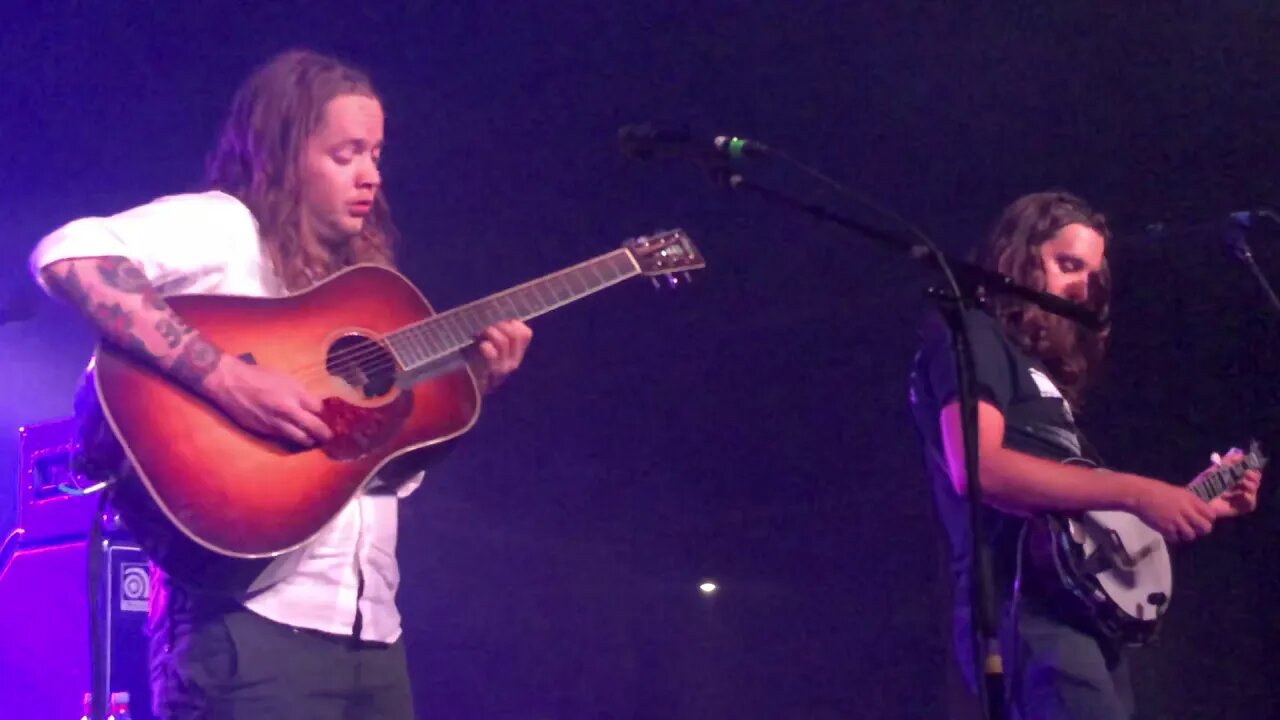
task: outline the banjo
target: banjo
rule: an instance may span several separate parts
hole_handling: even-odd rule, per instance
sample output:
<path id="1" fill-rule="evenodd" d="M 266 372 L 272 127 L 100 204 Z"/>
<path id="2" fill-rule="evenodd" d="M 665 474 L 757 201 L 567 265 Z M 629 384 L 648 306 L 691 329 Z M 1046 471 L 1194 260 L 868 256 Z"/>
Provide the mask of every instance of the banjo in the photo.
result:
<path id="1" fill-rule="evenodd" d="M 1034 581 L 1063 609 L 1118 641 L 1130 645 L 1143 645 L 1154 637 L 1172 595 L 1172 572 L 1168 548 L 1162 535 L 1134 515 L 1123 511 L 1092 511 L 1069 515 L 1046 513 L 1027 522 L 1027 543 Z M 1261 470 L 1268 461 L 1255 440 L 1242 461 L 1207 471 L 1186 487 L 1205 502 L 1233 488 L 1249 470 Z M 1095 462 L 1075 457 L 1064 463 L 1096 467 Z"/>

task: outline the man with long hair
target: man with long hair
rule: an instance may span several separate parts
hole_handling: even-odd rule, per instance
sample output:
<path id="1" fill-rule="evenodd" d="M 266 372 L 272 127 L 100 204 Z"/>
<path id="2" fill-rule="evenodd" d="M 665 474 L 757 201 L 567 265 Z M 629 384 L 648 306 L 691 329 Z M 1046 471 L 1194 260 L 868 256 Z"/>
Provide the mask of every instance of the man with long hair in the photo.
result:
<path id="1" fill-rule="evenodd" d="M 1134 703 L 1121 648 L 1086 624 L 1078 622 L 1039 595 L 1035 585 L 1018 582 L 1018 543 L 1026 518 L 1037 513 L 1121 509 L 1135 514 L 1170 541 L 1191 541 L 1209 532 L 1215 520 L 1248 512 L 1256 507 L 1260 473 L 1250 470 L 1235 489 L 1207 503 L 1183 487 L 1132 474 L 1064 465 L 1060 461 L 1093 455 L 1074 423 L 1105 353 L 1108 331 L 1092 331 L 1019 300 L 1002 297 L 991 300 L 987 311 L 973 309 L 964 317 L 975 362 L 978 414 L 979 481 L 984 502 L 983 522 L 990 547 L 1011 718 L 1108 720 L 1132 717 Z M 1084 305 L 1106 318 L 1109 309 L 1110 277 L 1105 254 L 1108 232 L 1105 219 L 1077 197 L 1062 191 L 1024 195 L 1006 208 L 977 256 L 984 267 L 1011 276 L 1016 282 Z M 971 556 L 965 467 L 954 363 L 946 328 L 940 321 L 929 323 L 911 375 L 912 411 L 923 443 L 936 506 L 948 540 L 954 588 L 954 626 L 956 657 L 971 688 L 976 681 L 970 620 Z M 1237 462 L 1241 453 L 1233 452 L 1221 462 Z"/>
<path id="2" fill-rule="evenodd" d="M 395 235 L 379 174 L 384 124 L 382 105 L 367 76 L 333 59 L 304 50 L 282 53 L 252 74 L 238 90 L 208 168 L 208 192 L 169 196 L 110 217 L 75 220 L 40 241 L 30 260 L 40 284 L 84 312 L 106 339 L 156 367 L 251 431 L 311 448 L 332 438 L 331 429 L 321 418 L 322 401 L 288 375 L 265 369 L 223 352 L 171 310 L 164 297 L 190 293 L 274 297 L 300 291 L 357 262 L 392 266 Z M 395 556 L 397 504 L 422 481 L 420 471 L 379 475 L 371 489 L 356 496 L 293 560 L 291 572 L 265 588 L 227 597 L 192 591 L 160 574 L 153 583 L 151 659 L 154 710 L 164 718 L 411 718 L 413 709 L 395 595 L 399 579 Z M 483 330 L 468 359 L 483 390 L 492 389 L 520 365 L 532 331 L 516 319 Z"/>

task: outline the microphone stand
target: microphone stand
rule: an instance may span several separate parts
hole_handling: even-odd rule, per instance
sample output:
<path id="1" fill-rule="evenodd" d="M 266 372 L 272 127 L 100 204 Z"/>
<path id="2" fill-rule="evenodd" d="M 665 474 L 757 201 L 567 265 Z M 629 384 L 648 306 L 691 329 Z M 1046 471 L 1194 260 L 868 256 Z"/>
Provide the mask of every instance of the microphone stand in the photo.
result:
<path id="1" fill-rule="evenodd" d="M 1280 315 L 1280 299 L 1265 275 L 1258 266 L 1254 258 L 1246 236 L 1247 223 L 1234 218 L 1229 222 L 1225 238 L 1225 242 L 1234 255 L 1249 268 L 1258 281 L 1266 296 L 1271 307 Z"/>
<path id="2" fill-rule="evenodd" d="M 1256 262 L 1247 240 L 1248 231 L 1253 228 L 1255 218 L 1265 218 L 1275 225 L 1280 227 L 1280 216 L 1272 209 L 1258 209 L 1260 210 L 1232 213 L 1223 225 L 1222 221 L 1209 221 L 1171 227 L 1162 222 L 1155 223 L 1147 226 L 1142 233 L 1136 233 L 1129 237 L 1142 237 L 1157 239 L 1201 233 L 1222 233 L 1221 240 L 1236 258 L 1246 265 L 1257 280 L 1271 308 L 1280 316 L 1280 298 L 1271 284 Z"/>
<path id="3" fill-rule="evenodd" d="M 913 239 L 842 215 L 824 206 L 808 203 L 772 188 L 749 181 L 740 174 L 730 174 L 726 168 L 719 179 L 733 189 L 749 191 L 775 203 L 907 252 L 912 259 L 930 266 L 943 274 L 945 288 L 930 288 L 929 296 L 935 300 L 950 330 L 951 346 L 956 365 L 970 515 L 972 572 L 971 599 L 975 668 L 982 670 L 983 679 L 977 683 L 979 700 L 986 720 L 1005 719 L 1005 686 L 994 607 L 994 589 L 992 585 L 990 551 L 983 538 L 981 487 L 978 479 L 977 410 L 972 349 L 964 320 L 964 312 L 977 306 L 983 297 L 993 294 L 1011 295 L 1095 329 L 1105 325 L 1106 319 L 1070 301 L 1019 285 L 1009 277 L 973 264 L 949 258 L 926 236 L 912 228 Z"/>

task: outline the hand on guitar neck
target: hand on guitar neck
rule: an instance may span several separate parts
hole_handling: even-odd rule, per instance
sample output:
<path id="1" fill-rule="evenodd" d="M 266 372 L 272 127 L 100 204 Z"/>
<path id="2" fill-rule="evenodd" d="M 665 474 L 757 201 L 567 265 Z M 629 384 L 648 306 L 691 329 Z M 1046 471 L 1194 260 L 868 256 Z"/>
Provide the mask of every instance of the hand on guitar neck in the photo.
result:
<path id="1" fill-rule="evenodd" d="M 1218 519 L 1239 516 L 1251 512 L 1257 508 L 1261 477 L 1261 470 L 1251 469 L 1245 472 L 1238 484 L 1208 502 Z M 1245 451 L 1233 447 L 1224 457 L 1214 453 L 1211 457 L 1211 465 L 1197 477 L 1196 482 L 1224 466 L 1237 465 L 1245 460 Z"/>
<path id="2" fill-rule="evenodd" d="M 1260 469 L 1247 469 L 1232 486 L 1206 501 L 1204 492 L 1197 493 L 1196 488 L 1212 475 L 1244 461 L 1246 456 L 1242 450 L 1234 448 L 1223 457 L 1215 453 L 1211 458 L 1212 464 L 1184 488 L 1160 483 L 1154 486 L 1148 485 L 1137 497 L 1134 512 L 1170 542 L 1191 541 L 1209 533 L 1216 520 L 1242 515 L 1256 509 L 1261 477 Z"/>
<path id="3" fill-rule="evenodd" d="M 505 320 L 497 323 L 483 330 L 474 345 L 463 352 L 476 377 L 482 392 L 490 392 L 495 389 L 513 372 L 519 367 L 533 334 L 528 325 L 519 320 Z"/>
<path id="4" fill-rule="evenodd" d="M 1132 512 L 1160 534 L 1169 542 L 1188 542 L 1209 534 L 1217 517 L 1209 504 L 1197 497 L 1186 488 L 1139 476 L 1135 476 L 1145 481 L 1135 498 Z"/>

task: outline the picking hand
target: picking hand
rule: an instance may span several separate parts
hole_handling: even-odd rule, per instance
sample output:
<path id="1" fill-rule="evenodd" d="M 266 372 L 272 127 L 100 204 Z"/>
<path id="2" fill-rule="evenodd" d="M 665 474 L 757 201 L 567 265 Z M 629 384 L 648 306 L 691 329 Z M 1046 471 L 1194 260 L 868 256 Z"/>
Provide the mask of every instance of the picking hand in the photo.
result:
<path id="1" fill-rule="evenodd" d="M 224 355 L 216 370 L 208 376 L 205 385 L 210 398 L 233 419 L 246 429 L 268 436 L 285 439 L 306 447 L 332 439 L 332 432 L 318 414 L 323 408 L 321 401 L 310 393 L 295 379 L 287 375 L 264 369 Z"/>

